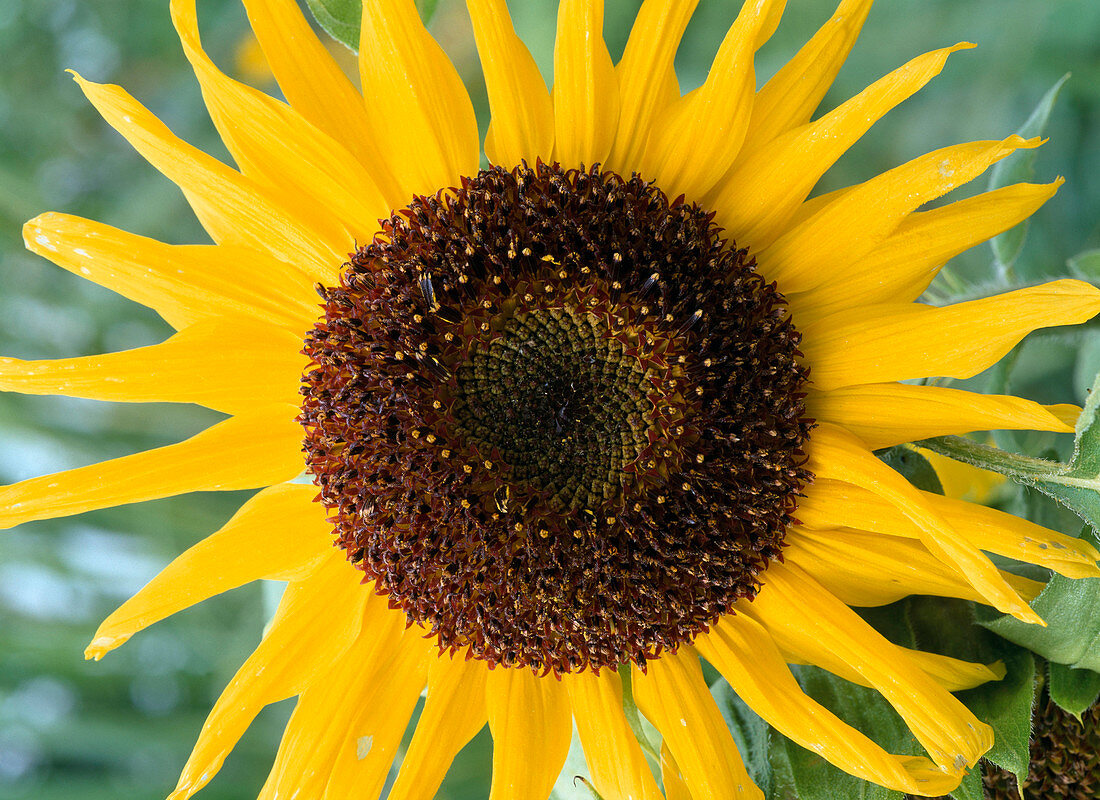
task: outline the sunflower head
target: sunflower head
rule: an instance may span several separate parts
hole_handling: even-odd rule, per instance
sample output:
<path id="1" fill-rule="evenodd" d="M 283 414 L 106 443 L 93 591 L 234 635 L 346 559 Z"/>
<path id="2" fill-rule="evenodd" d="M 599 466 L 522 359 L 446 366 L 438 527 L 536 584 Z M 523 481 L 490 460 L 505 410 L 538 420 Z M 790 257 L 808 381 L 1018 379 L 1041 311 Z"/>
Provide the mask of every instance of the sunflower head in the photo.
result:
<path id="1" fill-rule="evenodd" d="M 802 447 L 811 424 L 805 413 L 800 341 L 776 286 L 763 281 L 747 251 L 724 239 L 709 213 L 638 178 L 538 163 L 535 167 L 491 168 L 434 197 L 420 197 L 385 222 L 382 232 L 346 264 L 339 287 L 323 290 L 325 317 L 306 338 L 311 365 L 304 380 L 302 415 L 309 463 L 347 555 L 415 622 L 429 624 L 445 648 L 465 647 L 488 662 L 565 672 L 637 662 L 678 647 L 759 587 L 758 576 L 781 551 L 796 497 L 808 478 Z"/>

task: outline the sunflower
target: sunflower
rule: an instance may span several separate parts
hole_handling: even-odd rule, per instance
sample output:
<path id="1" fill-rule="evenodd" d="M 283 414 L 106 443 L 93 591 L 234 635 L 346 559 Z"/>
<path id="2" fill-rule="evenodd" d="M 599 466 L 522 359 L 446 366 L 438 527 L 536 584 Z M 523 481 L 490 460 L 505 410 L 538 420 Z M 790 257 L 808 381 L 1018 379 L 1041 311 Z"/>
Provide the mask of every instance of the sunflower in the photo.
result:
<path id="1" fill-rule="evenodd" d="M 660 780 L 671 797 L 759 798 L 700 668 L 705 658 L 770 725 L 854 776 L 924 797 L 950 792 L 993 742 L 991 730 L 950 693 L 1001 676 L 997 668 L 898 647 L 852 610 L 918 594 L 970 599 L 1040 625 L 1028 603 L 1043 585 L 994 567 L 985 552 L 1040 565 L 1069 577 L 1100 576 L 1089 544 L 995 510 L 917 490 L 872 451 L 934 435 L 1000 428 L 1068 432 L 1078 409 L 913 383 L 928 376 L 969 377 L 990 366 L 1033 329 L 1084 322 L 1100 310 L 1100 290 L 1070 279 L 940 308 L 915 302 L 947 259 L 1028 217 L 1060 184 L 1019 184 L 917 211 L 1034 140 L 978 141 L 933 151 L 860 184 L 808 199 L 819 178 L 880 116 L 925 85 L 965 43 L 919 56 L 811 123 L 810 119 L 860 31 L 871 0 L 847 0 L 789 63 L 757 91 L 753 53 L 776 30 L 784 0 L 746 0 L 701 87 L 682 96 L 672 62 L 695 1 L 645 0 L 617 66 L 603 44 L 600 0 L 561 0 L 550 92 L 511 24 L 504 0 L 467 0 L 492 109 L 483 169 L 475 114 L 457 73 L 420 21 L 412 0 L 363 0 L 359 90 L 339 71 L 293 0 L 243 0 L 254 31 L 286 103 L 226 77 L 202 50 L 194 0 L 172 0 L 171 15 L 236 170 L 181 141 L 123 89 L 75 78 L 92 104 L 147 160 L 179 186 L 215 244 L 172 246 L 64 214 L 46 213 L 25 225 L 26 246 L 59 265 L 156 310 L 178 332 L 159 345 L 86 358 L 0 364 L 0 389 L 116 401 L 200 403 L 228 418 L 178 444 L 15 484 L 0 491 L 3 526 L 195 491 L 260 489 L 225 526 L 184 553 L 103 623 L 85 654 L 97 660 L 151 623 L 230 588 L 265 577 L 289 582 L 265 636 L 214 705 L 172 797 L 188 798 L 207 783 L 264 706 L 298 696 L 262 797 L 378 797 L 419 697 L 427 698 L 389 798 L 431 798 L 455 754 L 487 723 L 494 739 L 491 797 L 546 798 L 562 767 L 575 725 L 595 787 L 607 799 L 663 796 L 635 731 L 634 704 L 661 735 Z M 928 754 L 892 755 L 802 693 L 790 664 L 813 664 L 884 695 Z"/>

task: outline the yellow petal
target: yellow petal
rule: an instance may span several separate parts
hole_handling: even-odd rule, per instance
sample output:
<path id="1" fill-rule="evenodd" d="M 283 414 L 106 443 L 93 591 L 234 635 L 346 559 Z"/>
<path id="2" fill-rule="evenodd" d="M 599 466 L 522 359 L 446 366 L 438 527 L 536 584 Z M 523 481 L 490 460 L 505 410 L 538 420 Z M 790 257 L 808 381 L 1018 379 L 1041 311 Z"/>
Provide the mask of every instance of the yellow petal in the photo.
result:
<path id="1" fill-rule="evenodd" d="M 457 185 L 461 176 L 475 175 L 479 164 L 479 137 L 473 109 L 462 81 L 441 48 L 423 26 L 413 0 L 364 0 L 360 37 L 359 70 L 367 112 L 382 153 L 396 173 L 406 197 L 416 194 L 434 194 L 437 190 Z"/>
<path id="2" fill-rule="evenodd" d="M 661 743 L 661 776 L 667 800 L 692 800 L 692 795 L 666 742 Z"/>
<path id="3" fill-rule="evenodd" d="M 870 490 L 892 503 L 921 530 L 920 539 L 935 557 L 958 570 L 989 604 L 1026 622 L 1045 624 L 1031 608 L 1012 590 L 986 556 L 977 548 L 959 537 L 947 520 L 924 502 L 923 495 L 900 475 L 871 454 L 865 445 L 846 431 L 828 423 L 822 423 L 814 430 L 808 449 L 811 457 L 807 467 L 816 477 L 844 481 Z"/>
<path id="4" fill-rule="evenodd" d="M 643 752 L 623 713 L 623 691 L 619 675 L 611 669 L 603 669 L 598 676 L 588 672 L 563 676 L 562 680 L 569 693 L 575 722 L 595 788 L 605 800 L 662 800 Z"/>
<path id="5" fill-rule="evenodd" d="M 515 33 L 505 0 L 466 0 L 483 69 L 492 117 L 485 141 L 485 152 L 490 162 L 508 168 L 524 160 L 533 165 L 538 158 L 550 161 L 554 139 L 554 114 L 553 103 L 541 74 L 530 52 Z"/>
<path id="6" fill-rule="evenodd" d="M 295 0 L 242 0 L 252 27 L 283 94 L 294 109 L 313 125 L 350 150 L 368 170 L 391 208 L 403 206 L 410 199 L 382 153 L 362 97 L 316 36 Z"/>
<path id="7" fill-rule="evenodd" d="M 1015 135 L 1001 141 L 985 141 L 952 146 L 928 153 L 852 188 L 780 238 L 757 256 L 761 273 L 769 280 L 776 280 L 784 293 L 807 291 L 829 279 L 838 269 L 863 257 L 888 237 L 906 216 L 920 206 L 975 178 L 992 164 L 1021 148 L 1039 146 L 1040 139 L 1025 140 Z"/>
<path id="8" fill-rule="evenodd" d="M 423 629 L 413 628 L 405 632 L 396 647 L 386 655 L 375 674 L 359 675 L 358 679 L 367 684 L 360 692 L 353 692 L 349 701 L 359 705 L 358 711 L 348 730 L 349 736 L 340 744 L 333 769 L 324 791 L 325 800 L 344 800 L 355 797 L 375 798 L 380 795 L 408 724 L 426 682 L 429 666 L 435 659 L 423 637 Z M 295 781 L 293 789 L 303 789 L 306 797 L 310 796 L 308 786 Z"/>
<path id="9" fill-rule="evenodd" d="M 88 511 L 197 491 L 225 491 L 256 488 L 286 481 L 302 472 L 301 429 L 294 420 L 297 409 L 287 405 L 264 407 L 246 415 L 242 414 L 215 425 L 183 442 L 80 468 L 31 479 L 0 488 L 0 529 L 31 521 L 56 518 Z"/>
<path id="10" fill-rule="evenodd" d="M 691 647 L 683 646 L 675 653 L 666 653 L 648 663 L 646 674 L 632 666 L 634 695 L 640 710 L 655 726 L 664 738 L 693 797 L 735 800 L 742 799 L 763 800 L 763 794 L 751 781 L 731 735 L 704 681 L 697 654 Z"/>
<path id="11" fill-rule="evenodd" d="M 856 96 L 814 122 L 786 133 L 738 160 L 737 164 L 716 188 L 715 198 L 708 206 L 719 210 L 718 222 L 739 242 L 761 251 L 783 233 L 788 222 L 827 170 L 888 111 L 916 92 L 940 72 L 950 54 L 974 45 L 960 44 L 919 56 L 873 84 Z"/>
<path id="12" fill-rule="evenodd" d="M 1001 661 L 988 665 L 969 662 L 929 652 L 904 648 L 900 648 L 907 658 L 943 688 L 950 692 L 963 691 L 989 682 L 1002 680 L 1006 674 L 1006 669 Z"/>
<path id="13" fill-rule="evenodd" d="M 1006 673 L 1003 664 L 999 662 L 989 665 L 964 661 L 933 653 L 898 647 L 898 651 L 910 662 L 919 668 L 942 688 L 950 692 L 960 691 L 1003 678 Z M 819 645 L 798 632 L 773 627 L 768 631 L 789 664 L 812 664 L 820 667 L 855 684 L 870 688 L 874 685 L 841 655 L 822 649 Z M 736 607 L 739 612 L 751 617 L 751 609 L 748 604 Z"/>
<path id="14" fill-rule="evenodd" d="M 635 170 L 641 158 L 653 124 L 681 96 L 673 60 L 685 30 L 699 0 L 645 0 L 638 12 L 621 60 L 616 67 L 620 94 L 620 108 L 614 143 L 607 159 L 607 166 L 618 173 L 628 175 Z"/>
<path id="15" fill-rule="evenodd" d="M 269 189 L 295 216 L 317 230 L 342 229 L 343 239 L 334 239 L 334 245 L 342 243 L 344 249 L 352 249 L 355 242 L 369 241 L 378 228 L 377 219 L 389 216 L 389 207 L 367 169 L 340 143 L 318 129 L 286 105 L 221 73 L 202 48 L 194 0 L 171 0 L 171 13 L 184 50 L 202 89 L 205 105 L 229 152 L 243 173 Z"/>
<path id="16" fill-rule="evenodd" d="M 385 602 L 371 597 L 371 590 L 359 583 L 359 574 L 339 551 L 330 550 L 319 569 L 304 581 L 293 581 L 287 586 L 277 610 L 260 643 L 231 680 L 209 714 L 170 800 L 186 800 L 210 781 L 256 716 L 264 707 L 300 693 L 331 667 L 352 644 L 365 621 L 372 623 L 383 614 L 392 615 Z"/>
<path id="17" fill-rule="evenodd" d="M 1078 280 L 1062 280 L 986 298 L 940 307 L 897 303 L 873 305 L 859 310 L 838 312 L 803 328 L 802 348 L 814 387 L 826 391 L 842 387 L 934 376 L 970 378 L 1003 358 L 1025 335 L 1039 328 L 1083 323 L 1100 312 L 1100 289 Z"/>
<path id="18" fill-rule="evenodd" d="M 274 764 L 259 798 L 291 798 L 297 790 L 300 797 L 322 798 L 344 757 L 355 758 L 364 748 L 373 771 L 362 776 L 363 783 L 354 791 L 348 787 L 341 797 L 378 796 L 390 762 L 378 765 L 378 755 L 392 755 L 392 741 L 380 736 L 369 742 L 357 742 L 363 722 L 373 717 L 389 717 L 383 723 L 387 730 L 396 723 L 403 732 L 424 683 L 427 662 L 418 643 L 402 635 L 406 617 L 399 610 L 388 609 L 366 620 L 358 636 L 348 649 L 325 670 L 315 675 L 301 693 L 284 733 Z M 409 684 L 415 685 L 419 677 L 420 684 L 409 699 Z"/>
<path id="19" fill-rule="evenodd" d="M 1057 191 L 1064 181 L 1059 179 L 1048 185 L 1016 184 L 924 212 L 917 212 L 904 219 L 894 232 L 865 256 L 840 271 L 835 271 L 819 286 L 808 292 L 788 297 L 795 319 L 802 324 L 840 310 L 884 302 L 906 302 L 914 300 L 924 292 L 943 264 L 960 253 L 1016 225 L 1031 215 Z"/>
<path id="20" fill-rule="evenodd" d="M 196 323 L 159 344 L 116 353 L 75 358 L 35 361 L 0 358 L 0 390 L 31 394 L 51 394 L 123 402 L 171 402 L 194 403 L 228 413 L 245 412 L 261 404 L 298 402 L 298 390 L 307 359 L 300 354 L 303 339 L 284 329 L 244 320 L 222 320 Z"/>
<path id="21" fill-rule="evenodd" d="M 821 392 L 811 391 L 807 399 L 807 413 L 816 420 L 832 423 L 846 428 L 860 438 L 870 449 L 875 450 L 923 438 L 988 430 L 1031 430 L 1069 432 L 1073 430 L 1044 407 L 1032 401 L 1003 395 L 983 395 L 967 391 L 935 386 L 883 383 L 847 387 Z"/>
<path id="22" fill-rule="evenodd" d="M 339 232 L 315 230 L 294 217 L 293 213 L 255 182 L 174 136 L 165 125 L 118 86 L 96 84 L 74 76 L 88 98 L 108 123 L 123 135 L 140 154 L 181 189 L 198 218 L 215 242 L 220 244 L 241 245 L 267 252 L 279 259 L 302 266 L 318 277 L 333 279 L 340 265 L 347 259 Z"/>
<path id="23" fill-rule="evenodd" d="M 554 158 L 566 168 L 588 167 L 605 161 L 611 149 L 619 119 L 619 90 L 617 77 L 603 37 L 603 0 L 561 0 L 558 7 L 557 32 L 555 43 L 553 96 L 555 129 Z"/>
<path id="24" fill-rule="evenodd" d="M 1040 526 L 1028 521 L 991 508 L 926 492 L 920 492 L 923 502 L 940 515 L 950 521 L 955 532 L 976 548 L 1021 561 L 1036 564 L 1072 578 L 1100 576 L 1096 563 L 1100 555 L 1089 543 Z M 818 479 L 809 488 L 794 514 L 804 527 L 829 528 L 841 526 L 919 539 L 921 530 L 893 502 L 868 490 L 835 480 Z"/>
<path id="25" fill-rule="evenodd" d="M 823 530 L 793 527 L 788 530 L 787 546 L 784 550 L 784 560 L 800 567 L 846 605 L 864 607 L 885 605 L 911 595 L 924 595 L 950 597 L 983 602 L 982 596 L 955 571 L 946 566 L 916 540 L 843 528 Z M 1032 599 L 1044 585 L 1037 582 L 1020 579 L 1002 571 L 1001 575 L 1017 593 L 1026 593 L 1025 599 Z"/>
<path id="26" fill-rule="evenodd" d="M 565 761 L 572 735 L 571 715 L 567 691 L 555 677 L 536 677 L 528 668 L 497 667 L 489 671 L 486 692 L 487 715 L 493 739 L 493 761 L 490 800 L 544 800 L 549 794 Z"/>
<path id="27" fill-rule="evenodd" d="M 314 501 L 316 487 L 296 484 L 281 484 L 262 491 L 246 502 L 224 526 L 180 555 L 101 624 L 84 656 L 97 660 L 126 641 L 135 633 L 160 620 L 222 592 L 259 579 L 302 581 L 333 551 L 331 526 L 326 522 L 324 509 Z"/>
<path id="28" fill-rule="evenodd" d="M 485 686 L 488 670 L 483 662 L 465 659 L 461 653 L 455 656 L 441 655 L 430 660 L 425 707 L 416 724 L 415 731 L 395 782 L 386 800 L 418 800 L 434 797 L 454 757 L 486 724 Z"/>
<path id="29" fill-rule="evenodd" d="M 720 47 L 703 86 L 680 100 L 658 120 L 651 134 L 641 166 L 644 177 L 655 179 L 670 198 L 684 193 L 689 201 L 701 200 L 735 160 L 745 136 L 755 94 L 754 53 L 785 6 L 786 0 L 747 0 Z"/>
<path id="30" fill-rule="evenodd" d="M 1044 406 L 1045 409 L 1068 426 L 1075 428 L 1080 417 L 1082 411 L 1081 407 L 1071 404 L 1054 404 Z"/>
<path id="31" fill-rule="evenodd" d="M 935 762 L 949 775 L 960 779 L 966 766 L 973 766 L 993 743 L 992 730 L 909 659 L 905 654 L 799 569 L 791 565 L 779 564 L 770 567 L 763 577 L 763 586 L 746 611 L 769 631 L 781 630 L 796 638 L 808 653 L 821 652 L 846 661 L 894 707 Z"/>
<path id="32" fill-rule="evenodd" d="M 23 230 L 25 247 L 67 270 L 153 309 L 177 330 L 198 321 L 230 315 L 261 320 L 301 333 L 311 326 L 318 315 L 318 304 L 313 288 L 314 278 L 297 267 L 246 247 L 188 245 L 172 246 L 78 217 L 50 212 L 25 223 Z"/>
<path id="33" fill-rule="evenodd" d="M 743 151 L 748 153 L 785 132 L 806 123 L 828 90 L 856 40 L 873 0 L 842 0 L 833 15 L 800 51 L 783 66 L 757 93 L 754 103 Z"/>
<path id="34" fill-rule="evenodd" d="M 943 774 L 929 759 L 892 755 L 841 720 L 802 691 L 767 631 L 756 621 L 742 614 L 723 617 L 708 633 L 697 637 L 695 645 L 706 659 L 725 677 L 739 697 L 772 726 L 791 739 L 849 773 L 865 780 L 903 792 L 916 792 L 923 795 L 946 794 L 957 787 L 960 779 Z"/>

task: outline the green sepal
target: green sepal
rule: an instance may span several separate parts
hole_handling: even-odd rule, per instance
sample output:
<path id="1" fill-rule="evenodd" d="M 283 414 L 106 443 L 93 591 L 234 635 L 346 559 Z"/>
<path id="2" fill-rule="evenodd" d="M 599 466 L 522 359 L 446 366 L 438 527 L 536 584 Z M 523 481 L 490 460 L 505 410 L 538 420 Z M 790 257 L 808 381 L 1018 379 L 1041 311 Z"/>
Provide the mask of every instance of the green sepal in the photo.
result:
<path id="1" fill-rule="evenodd" d="M 332 38 L 346 46 L 354 52 L 358 52 L 362 10 L 361 0 L 306 0 L 307 5 L 319 24 Z"/>
<path id="2" fill-rule="evenodd" d="M 1100 673 L 1089 669 L 1078 669 L 1062 664 L 1051 662 L 1048 666 L 1049 672 L 1048 691 L 1053 702 L 1066 712 L 1071 714 L 1080 721 L 1082 713 L 1092 707 L 1100 696 Z"/>
<path id="3" fill-rule="evenodd" d="M 1019 150 L 996 164 L 991 171 L 989 186 L 991 190 L 1021 182 L 1025 182 L 1033 177 L 1036 151 L 1032 149 Z M 1029 221 L 1025 220 L 990 240 L 997 268 L 1003 275 L 1009 272 L 1019 256 L 1025 242 Z M 1027 120 L 1017 133 L 1025 139 L 1041 136 L 1045 130 L 1049 117 L 1062 87 L 1069 77 L 1068 72 L 1050 88 L 1036 106 Z"/>
<path id="4" fill-rule="evenodd" d="M 330 36 L 353 51 L 358 52 L 362 12 L 362 0 L 306 0 L 307 5 L 317 21 Z M 425 25 L 430 21 L 438 6 L 438 0 L 416 0 L 416 6 Z"/>

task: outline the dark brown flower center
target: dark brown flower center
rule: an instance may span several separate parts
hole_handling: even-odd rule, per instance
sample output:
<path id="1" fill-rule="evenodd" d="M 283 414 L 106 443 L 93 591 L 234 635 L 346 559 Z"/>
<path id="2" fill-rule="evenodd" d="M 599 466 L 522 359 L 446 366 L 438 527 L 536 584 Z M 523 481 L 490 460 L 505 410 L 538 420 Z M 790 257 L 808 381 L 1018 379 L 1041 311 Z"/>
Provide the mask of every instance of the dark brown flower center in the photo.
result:
<path id="1" fill-rule="evenodd" d="M 666 196 L 640 179 L 540 164 L 535 168 L 489 169 L 434 197 L 419 198 L 385 222 L 381 233 L 345 265 L 340 286 L 322 289 L 326 316 L 307 337 L 305 351 L 314 362 L 304 381 L 302 415 L 308 464 L 330 513 L 340 547 L 411 620 L 430 626 L 444 647 L 467 648 L 484 661 L 563 672 L 638 663 L 689 640 L 741 598 L 754 596 L 761 571 L 780 553 L 796 498 L 807 479 L 802 446 L 812 422 L 805 417 L 798 343 L 781 295 L 755 272 L 746 252 L 722 240 L 708 213 Z"/>

